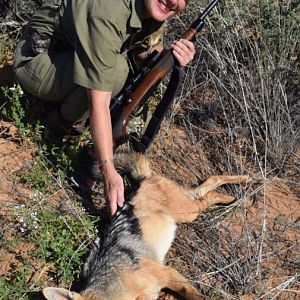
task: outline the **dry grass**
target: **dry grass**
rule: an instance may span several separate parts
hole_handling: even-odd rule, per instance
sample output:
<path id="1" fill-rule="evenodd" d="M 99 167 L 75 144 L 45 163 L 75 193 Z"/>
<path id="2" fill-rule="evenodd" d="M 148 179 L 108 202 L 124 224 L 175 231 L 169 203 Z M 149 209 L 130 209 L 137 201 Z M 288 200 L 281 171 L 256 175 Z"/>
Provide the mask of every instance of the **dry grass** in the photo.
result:
<path id="1" fill-rule="evenodd" d="M 187 69 L 180 94 L 148 154 L 156 171 L 186 185 L 195 186 L 211 175 L 222 174 L 249 174 L 253 179 L 251 185 L 243 187 L 236 186 L 226 187 L 221 190 L 236 196 L 237 201 L 227 207 L 217 207 L 200 216 L 193 224 L 180 226 L 178 236 L 170 252 L 167 261 L 196 284 L 198 288 L 213 299 L 298 299 L 300 287 L 299 225 L 300 217 L 300 151 L 299 56 L 299 1 L 241 1 L 230 0 L 220 4 L 207 21 L 207 25 L 200 39 L 196 43 L 199 52 L 192 65 Z M 171 29 L 168 42 L 179 36 L 195 16 L 208 3 L 190 0 L 190 9 L 169 25 Z M 59 186 L 60 196 L 54 198 L 60 203 L 71 203 L 80 200 L 67 185 L 65 181 L 53 175 L 55 189 Z M 42 203 L 52 201 L 47 191 Z M 44 170 L 51 174 L 52 168 L 44 164 Z"/>
<path id="2" fill-rule="evenodd" d="M 208 27 L 197 43 L 200 50 L 195 62 L 187 71 L 182 90 L 167 123 L 154 148 L 153 158 L 164 173 L 182 183 L 196 184 L 213 174 L 249 174 L 253 179 L 253 184 L 243 191 L 237 187 L 224 189 L 238 198 L 232 206 L 209 211 L 190 226 L 180 226 L 180 235 L 171 251 L 169 263 L 173 264 L 214 299 L 298 299 L 300 278 L 299 251 L 299 212 L 300 173 L 299 88 L 299 40 L 300 34 L 297 18 L 300 6 L 297 1 L 270 2 L 236 1 L 222 3 L 207 22 Z M 177 28 L 188 25 L 194 17 L 194 12 L 199 10 L 199 1 L 191 1 L 192 9 L 182 16 Z M 162 158 L 168 161 L 161 167 Z"/>

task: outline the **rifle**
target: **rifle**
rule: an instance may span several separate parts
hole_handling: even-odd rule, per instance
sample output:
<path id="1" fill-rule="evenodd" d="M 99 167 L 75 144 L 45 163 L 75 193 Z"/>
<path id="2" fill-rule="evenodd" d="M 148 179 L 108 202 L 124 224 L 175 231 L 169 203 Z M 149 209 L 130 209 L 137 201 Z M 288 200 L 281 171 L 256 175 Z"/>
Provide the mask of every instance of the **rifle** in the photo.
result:
<path id="1" fill-rule="evenodd" d="M 171 51 L 164 48 L 162 52 L 154 51 L 151 53 L 145 64 L 125 85 L 120 93 L 111 101 L 110 110 L 111 114 L 114 144 L 115 149 L 120 145 L 129 140 L 134 150 L 138 152 L 145 152 L 154 138 L 167 111 L 174 99 L 180 82 L 181 74 L 181 70 L 176 61 Z M 137 108 L 142 106 L 155 90 L 160 83 L 171 71 L 171 74 L 166 91 L 156 108 L 141 138 L 137 138 L 127 133 L 127 126 L 134 112 Z M 191 25 L 181 38 L 193 41 L 200 33 L 204 25 L 205 18 L 218 3 L 221 0 L 213 0 L 202 13 Z"/>

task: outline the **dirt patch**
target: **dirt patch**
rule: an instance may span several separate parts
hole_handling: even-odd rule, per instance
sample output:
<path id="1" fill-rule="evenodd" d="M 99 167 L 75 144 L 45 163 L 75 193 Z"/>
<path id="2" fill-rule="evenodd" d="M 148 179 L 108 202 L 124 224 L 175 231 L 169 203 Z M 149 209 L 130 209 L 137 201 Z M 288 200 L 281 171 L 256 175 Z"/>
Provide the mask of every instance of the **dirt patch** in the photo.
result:
<path id="1" fill-rule="evenodd" d="M 248 224 L 253 231 L 257 233 L 259 250 L 257 260 L 256 274 L 262 280 L 260 289 L 265 290 L 265 297 L 279 293 L 278 299 L 287 299 L 287 297 L 296 297 L 290 299 L 296 299 L 298 294 L 291 288 L 286 288 L 293 286 L 292 281 L 297 281 L 297 274 L 296 270 L 300 270 L 300 256 L 298 252 L 300 245 L 300 200 L 292 189 L 283 181 L 279 179 L 275 179 L 266 181 L 262 188 L 260 199 L 252 205 L 247 205 L 246 214 L 238 214 L 230 220 L 230 224 L 237 235 L 241 237 L 247 234 L 244 224 Z M 243 220 L 243 225 L 238 225 L 241 220 Z"/>
<path id="2" fill-rule="evenodd" d="M 8 122 L 0 121 L 0 200 L 4 205 L 13 202 L 17 202 L 22 201 L 26 198 L 30 196 L 31 192 L 23 186 L 17 182 L 17 176 L 26 165 L 27 163 L 33 159 L 32 151 L 32 147 L 21 142 L 21 140 L 17 138 L 17 130 L 15 126 Z"/>

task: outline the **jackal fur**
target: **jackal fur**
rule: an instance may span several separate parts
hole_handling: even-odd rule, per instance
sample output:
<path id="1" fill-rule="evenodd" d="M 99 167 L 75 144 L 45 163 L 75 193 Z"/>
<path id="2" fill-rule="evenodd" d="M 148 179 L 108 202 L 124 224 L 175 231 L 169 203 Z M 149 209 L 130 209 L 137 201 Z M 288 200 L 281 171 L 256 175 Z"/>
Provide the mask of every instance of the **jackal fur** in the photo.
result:
<path id="1" fill-rule="evenodd" d="M 157 299 L 160 290 L 165 287 L 169 288 L 189 300 L 197 300 L 206 299 L 181 274 L 174 269 L 163 264 L 164 258 L 175 236 L 176 222 L 191 222 L 203 211 L 208 207 L 217 203 L 229 203 L 233 201 L 234 197 L 216 192 L 215 189 L 224 184 L 238 184 L 247 180 L 248 176 L 212 176 L 195 189 L 187 189 L 180 186 L 173 181 L 161 176 L 153 175 L 148 161 L 141 155 L 119 155 L 116 160 L 116 165 L 121 173 L 130 175 L 134 182 L 135 190 L 122 209 L 118 210 L 114 216 L 104 238 L 96 241 L 84 266 L 83 275 L 85 283 L 80 293 L 71 292 L 65 289 L 48 287 L 42 291 L 47 300 L 148 300 Z"/>

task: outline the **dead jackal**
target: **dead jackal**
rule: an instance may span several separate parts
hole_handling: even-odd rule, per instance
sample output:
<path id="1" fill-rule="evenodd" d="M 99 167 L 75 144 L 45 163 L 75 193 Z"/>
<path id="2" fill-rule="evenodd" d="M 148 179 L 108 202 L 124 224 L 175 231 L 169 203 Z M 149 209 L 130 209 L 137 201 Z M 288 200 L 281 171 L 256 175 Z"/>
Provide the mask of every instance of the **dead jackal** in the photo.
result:
<path id="1" fill-rule="evenodd" d="M 148 162 L 142 155 L 121 155 L 117 158 L 116 163 L 121 172 L 129 174 L 135 182 L 136 190 L 124 207 L 117 212 L 113 218 L 110 226 L 101 242 L 96 241 L 84 266 L 83 275 L 85 283 L 80 294 L 59 288 L 44 288 L 43 293 L 48 300 L 142 300 L 157 299 L 159 293 L 162 288 L 166 287 L 180 294 L 187 299 L 194 300 L 205 299 L 185 278 L 174 269 L 163 265 L 164 258 L 175 236 L 176 222 L 191 222 L 206 208 L 216 203 L 229 203 L 233 201 L 234 197 L 216 192 L 215 189 L 224 184 L 237 184 L 247 180 L 248 176 L 212 176 L 197 188 L 192 190 L 184 189 L 174 182 L 161 176 L 152 176 Z"/>

